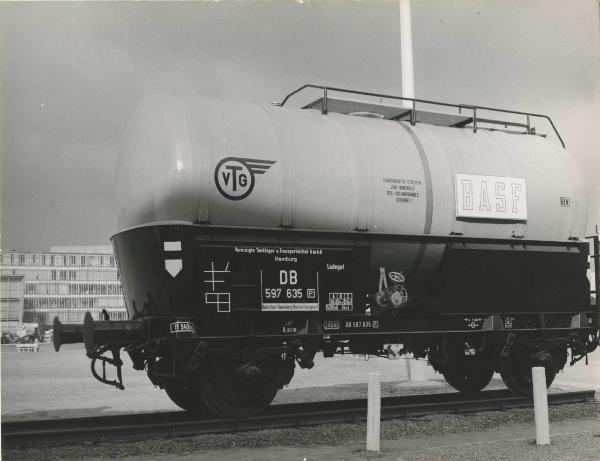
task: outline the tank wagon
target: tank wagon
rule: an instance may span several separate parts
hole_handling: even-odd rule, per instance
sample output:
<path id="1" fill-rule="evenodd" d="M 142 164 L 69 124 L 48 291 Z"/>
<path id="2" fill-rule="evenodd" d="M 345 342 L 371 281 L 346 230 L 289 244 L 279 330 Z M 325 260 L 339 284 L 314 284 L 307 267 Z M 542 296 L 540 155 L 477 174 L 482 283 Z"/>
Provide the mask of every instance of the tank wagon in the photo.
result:
<path id="1" fill-rule="evenodd" d="M 548 386 L 565 364 L 585 357 L 598 346 L 599 299 L 592 304 L 587 276 L 589 245 L 585 240 L 586 199 L 575 163 L 563 148 L 536 132 L 533 123 L 544 119 L 562 142 L 550 119 L 542 115 L 466 105 L 455 105 L 305 84 L 278 104 L 237 103 L 165 94 L 149 97 L 141 104 L 128 127 L 118 161 L 116 192 L 119 232 L 112 237 L 130 320 L 93 319 L 88 312 L 83 325 L 54 325 L 55 349 L 64 343 L 83 341 L 96 379 L 122 389 L 120 350 L 127 351 L 136 370 L 145 370 L 153 384 L 164 389 L 176 404 L 188 411 L 211 411 L 224 417 L 244 417 L 261 412 L 293 377 L 295 366 L 311 368 L 317 351 L 327 357 L 346 353 L 388 356 L 391 344 L 402 344 L 401 352 L 424 358 L 460 392 L 477 392 L 487 385 L 496 370 L 512 392 L 531 393 L 530 367 L 545 366 Z M 291 95 L 316 89 L 323 95 L 301 109 L 285 106 Z M 106 378 L 105 364 L 117 366 L 117 380 Z M 596 292 L 598 288 L 598 242 L 595 238 Z"/>

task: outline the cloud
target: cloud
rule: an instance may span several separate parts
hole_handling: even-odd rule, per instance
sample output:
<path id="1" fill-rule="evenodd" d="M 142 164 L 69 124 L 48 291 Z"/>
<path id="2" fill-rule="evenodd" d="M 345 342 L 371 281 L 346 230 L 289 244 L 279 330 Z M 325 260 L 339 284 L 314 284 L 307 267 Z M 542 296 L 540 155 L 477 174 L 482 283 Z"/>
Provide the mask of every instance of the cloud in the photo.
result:
<path id="1" fill-rule="evenodd" d="M 115 154 L 123 128 L 136 105 L 146 94 L 166 91 L 271 102 L 304 83 L 313 82 L 373 91 L 401 93 L 397 3 L 393 2 L 317 2 L 306 6 L 291 2 L 75 2 L 63 3 L 5 2 L 0 5 L 0 82 L 2 246 L 41 250 L 55 244 L 105 243 L 114 229 L 112 186 Z M 546 112 L 555 118 L 589 182 L 598 164 L 600 137 L 597 129 L 600 98 L 597 94 L 599 70 L 598 14 L 596 1 L 578 2 L 576 6 L 558 1 L 514 2 L 414 2 L 413 11 L 416 92 L 420 97 Z"/>

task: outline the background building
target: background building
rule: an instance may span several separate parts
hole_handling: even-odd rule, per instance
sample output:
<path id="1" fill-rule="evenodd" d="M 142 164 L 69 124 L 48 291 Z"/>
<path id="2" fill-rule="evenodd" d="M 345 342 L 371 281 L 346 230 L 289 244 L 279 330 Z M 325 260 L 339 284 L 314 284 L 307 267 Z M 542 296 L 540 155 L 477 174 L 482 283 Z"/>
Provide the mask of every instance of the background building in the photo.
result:
<path id="1" fill-rule="evenodd" d="M 37 322 L 43 330 L 51 328 L 54 317 L 58 316 L 63 323 L 81 323 L 86 311 L 90 311 L 95 319 L 100 319 L 103 308 L 113 320 L 123 320 L 127 318 L 118 270 L 111 246 L 77 246 L 75 247 L 52 247 L 48 253 L 39 253 L 16 251 L 1 251 L 0 256 L 0 298 L 1 326 L 2 332 L 12 332 L 18 323 Z"/>
<path id="2" fill-rule="evenodd" d="M 0 317 L 1 333 L 8 332 L 15 333 L 17 325 L 22 324 L 23 310 L 23 304 L 24 284 L 22 275 L 4 275 L 4 269 L 0 280 Z"/>

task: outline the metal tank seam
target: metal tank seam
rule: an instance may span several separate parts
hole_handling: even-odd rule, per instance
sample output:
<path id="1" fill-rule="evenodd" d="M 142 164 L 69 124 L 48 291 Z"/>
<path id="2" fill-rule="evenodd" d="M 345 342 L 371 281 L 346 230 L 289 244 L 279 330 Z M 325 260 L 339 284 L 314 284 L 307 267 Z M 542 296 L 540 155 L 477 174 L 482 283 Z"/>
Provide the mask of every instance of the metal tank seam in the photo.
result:
<path id="1" fill-rule="evenodd" d="M 428 160 L 421 142 L 412 129 L 403 122 L 398 122 L 398 124 L 406 130 L 410 135 L 418 151 L 425 177 L 426 187 L 426 216 L 423 233 L 427 234 L 431 233 L 433 209 L 433 192 L 431 172 Z"/>
<path id="2" fill-rule="evenodd" d="M 456 209 L 457 205 L 456 200 L 456 186 L 455 175 L 460 171 L 465 172 L 463 159 L 461 153 L 454 142 L 448 135 L 448 131 L 444 130 L 432 130 L 431 126 L 426 127 L 430 133 L 434 134 L 442 147 L 449 166 L 450 182 L 452 185 L 452 193 L 455 195 L 452 201 L 454 208 L 451 223 L 451 232 L 462 234 L 465 233 L 465 222 L 456 218 Z"/>
<path id="3" fill-rule="evenodd" d="M 205 105 L 199 109 L 195 109 L 195 114 L 197 121 L 197 125 L 202 125 L 195 128 L 204 128 L 208 141 L 206 145 L 210 149 L 210 154 L 208 164 L 205 175 L 208 187 L 208 196 L 206 214 L 206 219 L 198 222 L 205 224 L 210 223 L 212 213 L 215 209 L 216 205 L 215 189 L 213 176 L 212 172 L 214 167 L 218 160 L 216 158 L 218 150 L 215 144 L 214 137 L 212 134 L 212 128 L 205 111 Z M 205 98 L 213 101 L 215 100 L 211 98 Z M 196 133 L 194 137 L 199 137 Z M 191 105 L 189 110 L 192 110 Z"/>
<path id="4" fill-rule="evenodd" d="M 177 148 L 183 146 L 183 149 L 187 151 L 190 157 L 192 156 L 192 149 L 191 116 L 190 107 L 187 100 L 181 94 L 170 92 L 158 95 L 162 100 L 167 97 L 168 110 L 172 112 L 168 120 L 168 124 L 166 130 L 167 136 L 174 140 L 176 155 L 181 150 Z M 161 201 L 167 202 L 168 198 L 164 197 L 161 198 L 156 195 L 157 189 L 155 188 L 153 193 L 154 219 L 160 221 L 158 214 L 163 215 L 170 212 L 170 207 L 161 204 Z M 173 172 L 167 172 L 164 176 L 168 178 L 168 182 L 165 187 L 167 191 L 166 196 L 170 197 L 172 191 L 174 187 L 170 179 Z M 194 214 L 197 218 L 197 207 Z M 177 142 L 183 139 L 182 144 Z M 180 182 L 178 179 L 175 184 Z"/>
<path id="5" fill-rule="evenodd" d="M 439 149 L 440 149 L 448 164 L 449 181 L 452 187 L 452 192 L 453 196 L 452 201 L 452 210 L 451 219 L 447 220 L 444 220 L 444 229 L 450 229 L 451 233 L 455 229 L 456 223 L 456 193 L 454 177 L 456 170 L 452 158 L 448 154 L 449 149 L 455 153 L 455 149 L 449 142 L 445 133 L 432 128 L 441 128 L 433 125 L 422 124 L 419 129 L 427 134 L 434 142 Z M 439 212 L 436 216 L 436 221 L 441 220 Z M 448 175 L 444 174 L 447 178 Z"/>
<path id="6" fill-rule="evenodd" d="M 202 115 L 192 113 L 193 111 L 189 98 L 182 97 L 182 101 L 185 107 L 186 111 L 184 115 L 186 121 L 187 135 L 191 164 L 192 178 L 196 168 L 201 168 L 194 154 L 198 151 L 200 144 L 198 133 L 197 124 L 201 124 L 205 132 L 207 132 L 207 125 Z M 200 186 L 196 193 L 196 210 L 195 212 L 196 218 L 195 222 L 210 222 L 210 213 L 211 197 L 212 193 L 210 167 L 206 171 L 208 178 L 206 183 L 209 191 L 204 218 L 202 220 L 201 211 L 202 195 Z M 210 146 L 210 160 L 212 160 L 214 153 L 212 143 Z M 193 122 L 195 118 L 196 124 Z"/>
<path id="7" fill-rule="evenodd" d="M 354 158 L 359 160 L 360 167 L 364 167 L 367 171 L 366 177 L 358 174 L 359 195 L 358 196 L 356 216 L 356 229 L 359 231 L 368 231 L 372 223 L 372 210 L 371 206 L 372 202 L 372 178 L 370 164 L 368 161 L 361 164 L 361 159 L 368 158 L 368 151 L 361 137 L 357 135 L 356 120 L 349 119 L 349 125 L 353 127 L 353 131 L 349 130 L 348 126 L 340 121 L 335 119 L 338 124 L 346 134 L 350 141 L 351 145 L 355 146 L 362 151 L 362 155 L 353 147 Z M 361 229 L 361 216 L 364 220 L 364 229 Z M 362 198 L 367 194 L 367 198 Z"/>
<path id="8" fill-rule="evenodd" d="M 426 186 L 426 216 L 423 233 L 426 234 L 430 234 L 432 225 L 433 205 L 433 192 L 431 172 L 427 158 L 422 144 L 416 135 L 416 133 L 404 122 L 398 122 L 410 135 L 418 151 L 424 173 Z M 427 245 L 426 243 L 421 243 L 418 250 L 413 264 L 409 272 L 411 274 L 415 274 L 423 260 Z"/>
<path id="9" fill-rule="evenodd" d="M 260 107 L 270 121 L 272 130 L 279 149 L 279 155 L 282 166 L 283 177 L 288 180 L 292 190 L 291 194 L 285 194 L 285 184 L 283 184 L 282 193 L 282 199 L 280 202 L 280 225 L 283 227 L 293 227 L 295 215 L 295 203 L 297 192 L 296 187 L 295 166 L 294 155 L 285 155 L 286 149 L 283 148 L 286 143 L 295 153 L 295 149 L 284 130 L 277 130 L 275 126 L 279 123 L 273 118 L 273 112 L 268 111 L 266 106 L 259 103 L 254 103 Z M 285 142 L 281 139 L 282 135 L 286 137 Z M 289 224 L 285 223 L 289 221 Z"/>
<path id="10" fill-rule="evenodd" d="M 450 171 L 449 182 L 454 189 L 454 182 L 452 178 L 454 174 L 454 170 L 451 159 L 448 155 L 448 142 L 445 136 L 441 136 L 441 133 L 433 129 L 434 125 L 422 124 L 419 127 L 421 132 L 428 135 L 423 139 L 428 139 L 428 143 L 433 142 L 434 151 L 439 148 L 448 163 L 448 171 Z M 447 210 L 443 209 L 437 208 L 436 221 L 438 224 L 438 233 L 440 228 L 454 230 L 456 225 L 455 208 L 456 207 L 455 198 L 452 198 L 451 214 L 447 214 Z M 430 261 L 437 258 L 436 266 L 439 267 L 445 249 L 440 249 L 438 244 L 430 244 L 428 245 L 423 245 L 424 250 L 422 255 L 418 255 L 421 261 L 426 260 Z M 427 274 L 427 267 L 421 267 L 421 263 L 417 262 L 414 267 L 415 274 L 418 280 L 423 280 L 424 274 Z M 452 194 L 454 197 L 455 193 L 453 188 Z M 432 204 L 434 198 L 432 193 Z M 449 149 L 454 149 L 451 145 Z M 430 148 L 428 152 L 433 152 Z M 432 184 L 433 182 L 433 172 L 432 174 Z M 430 276 L 434 272 L 429 272 Z M 433 227 L 433 218 L 432 220 L 432 229 Z M 430 159 L 427 157 L 428 163 Z"/>
<path id="11" fill-rule="evenodd" d="M 490 136 L 488 137 L 499 149 L 502 154 L 505 158 L 507 163 L 510 167 L 512 171 L 511 175 L 516 174 L 520 174 L 518 170 L 524 172 L 525 169 L 521 163 L 517 164 L 513 161 L 505 150 L 505 146 L 503 142 L 499 141 L 496 137 L 492 131 Z M 513 223 L 513 235 L 519 235 L 526 236 L 528 231 L 528 224 L 526 220 L 525 223 L 519 223 L 517 222 Z M 519 232 L 519 225 L 523 225 L 523 232 Z"/>

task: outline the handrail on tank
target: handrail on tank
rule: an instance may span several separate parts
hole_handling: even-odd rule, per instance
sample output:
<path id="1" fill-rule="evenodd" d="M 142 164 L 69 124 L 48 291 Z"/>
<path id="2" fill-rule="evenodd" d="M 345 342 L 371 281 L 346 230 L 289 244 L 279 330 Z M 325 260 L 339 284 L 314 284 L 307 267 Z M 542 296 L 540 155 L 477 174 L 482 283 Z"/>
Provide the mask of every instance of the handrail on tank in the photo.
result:
<path id="1" fill-rule="evenodd" d="M 530 117 L 536 117 L 546 119 L 550 124 L 561 144 L 565 149 L 565 144 L 551 118 L 548 115 L 531 113 L 519 111 L 495 108 L 484 106 L 476 106 L 468 104 L 457 104 L 391 95 L 332 87 L 312 84 L 306 84 L 286 95 L 282 101 L 273 105 L 284 106 L 289 99 L 293 96 L 308 88 L 323 90 L 323 96 L 322 113 L 327 114 L 327 105 L 328 91 L 333 91 L 352 94 L 407 101 L 412 101 L 412 105 L 410 121 L 413 126 L 416 122 L 415 108 L 417 102 L 427 104 L 448 107 L 458 108 L 460 113 L 464 108 L 473 111 L 473 131 L 477 132 L 477 111 L 482 110 L 498 112 L 517 115 L 523 115 L 527 117 L 527 133 L 531 135 Z"/>

